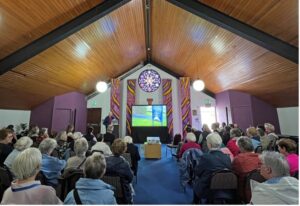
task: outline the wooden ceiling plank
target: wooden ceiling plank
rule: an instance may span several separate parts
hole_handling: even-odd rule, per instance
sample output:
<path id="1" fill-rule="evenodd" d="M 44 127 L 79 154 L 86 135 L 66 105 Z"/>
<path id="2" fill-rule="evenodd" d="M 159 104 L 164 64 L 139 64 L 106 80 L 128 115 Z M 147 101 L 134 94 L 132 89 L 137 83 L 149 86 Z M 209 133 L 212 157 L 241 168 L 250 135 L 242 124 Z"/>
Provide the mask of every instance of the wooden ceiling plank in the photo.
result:
<path id="1" fill-rule="evenodd" d="M 223 13 L 200 2 L 192 0 L 166 0 L 169 2 L 191 13 L 230 31 L 256 44 L 290 60 L 298 64 L 298 48 L 287 43 L 275 37 L 257 29 L 240 21 L 229 16 Z"/>
<path id="2" fill-rule="evenodd" d="M 93 8 L 72 20 L 52 31 L 22 48 L 11 54 L 0 61 L 0 75 L 1 75 L 10 70 L 34 56 L 45 50 L 60 41 L 75 33 L 104 16 L 118 8 L 130 1 L 131 0 L 109 0 L 102 3 Z"/>

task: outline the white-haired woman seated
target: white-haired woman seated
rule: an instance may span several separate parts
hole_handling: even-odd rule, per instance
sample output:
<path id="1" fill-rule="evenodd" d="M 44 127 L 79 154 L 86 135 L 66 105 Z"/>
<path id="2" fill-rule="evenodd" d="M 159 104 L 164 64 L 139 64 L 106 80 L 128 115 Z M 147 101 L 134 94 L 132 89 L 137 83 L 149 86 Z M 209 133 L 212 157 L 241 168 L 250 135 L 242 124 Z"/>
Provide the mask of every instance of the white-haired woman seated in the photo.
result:
<path id="1" fill-rule="evenodd" d="M 74 156 L 68 159 L 66 167 L 66 169 L 71 168 L 78 168 L 80 166 L 79 168 L 81 169 L 83 169 L 86 158 L 86 153 L 88 149 L 88 143 L 86 139 L 84 138 L 80 138 L 75 141 L 75 143 L 74 148 L 76 156 Z"/>
<path id="2" fill-rule="evenodd" d="M 35 181 L 36 176 L 40 169 L 42 160 L 42 156 L 40 152 L 37 148 L 28 148 L 21 152 L 15 159 L 12 165 L 12 170 L 15 175 L 17 179 L 12 182 L 11 186 L 5 192 L 1 204 L 41 204 L 63 204 L 60 200 L 56 195 L 55 191 L 52 187 L 41 185 L 40 181 Z"/>
<path id="3" fill-rule="evenodd" d="M 40 143 L 39 148 L 42 154 L 42 165 L 41 170 L 45 176 L 46 178 L 46 184 L 49 185 L 54 186 L 54 187 L 58 185 L 58 178 L 61 174 L 61 171 L 65 168 L 66 164 L 66 160 L 60 160 L 56 157 L 52 157 L 51 155 L 53 151 L 56 147 L 57 145 L 56 140 L 50 138 L 46 138 L 48 139 L 45 139 Z"/>
<path id="4" fill-rule="evenodd" d="M 183 144 L 183 145 L 180 150 L 178 156 L 180 158 L 182 157 L 183 153 L 187 150 L 192 148 L 201 149 L 200 145 L 196 143 L 196 135 L 195 137 L 194 133 L 190 132 L 188 133 L 187 133 L 186 137 L 187 143 Z"/>
<path id="5" fill-rule="evenodd" d="M 11 171 L 12 165 L 12 164 L 15 159 L 18 155 L 20 153 L 24 150 L 30 147 L 33 143 L 32 139 L 26 136 L 24 136 L 17 140 L 17 141 L 14 145 L 14 149 L 8 156 L 4 162 L 4 166 L 5 164 Z"/>
<path id="6" fill-rule="evenodd" d="M 97 143 L 96 144 L 92 146 L 91 151 L 94 152 L 99 152 L 103 154 L 107 157 L 107 156 L 111 156 L 112 154 L 112 152 L 109 146 L 104 142 L 102 141 L 104 141 L 104 137 L 102 136 L 100 136 Z"/>
<path id="7" fill-rule="evenodd" d="M 260 204 L 269 205 L 276 204 L 285 205 L 289 204 L 298 205 L 299 194 L 298 191 L 298 181 L 295 177 L 290 177 L 289 166 L 287 161 L 283 155 L 276 152 L 265 151 L 260 155 L 261 165 L 260 173 L 266 180 L 265 182 L 261 183 L 251 180 L 251 187 L 252 195 L 251 204 Z"/>
<path id="8" fill-rule="evenodd" d="M 125 136 L 124 138 L 124 142 L 127 143 L 127 149 L 126 153 L 130 153 L 132 166 L 131 168 L 134 173 L 135 177 L 137 175 L 138 163 L 139 159 L 140 161 L 140 156 L 139 151 L 137 146 L 133 144 L 133 142 L 132 137 L 128 136 Z"/>
<path id="9" fill-rule="evenodd" d="M 81 201 L 81 204 L 99 204 L 103 205 L 108 204 L 117 204 L 114 196 L 114 192 L 112 190 L 112 186 L 109 185 L 103 182 L 100 178 L 102 178 L 105 173 L 106 169 L 106 163 L 105 159 L 103 155 L 99 153 L 96 153 L 91 156 L 87 158 L 84 169 L 84 173 L 85 177 L 79 179 L 76 183 L 75 189 L 68 193 L 67 197 L 64 201 L 64 204 L 79 204 Z M 77 193 L 80 202 L 76 201 L 74 195 Z"/>

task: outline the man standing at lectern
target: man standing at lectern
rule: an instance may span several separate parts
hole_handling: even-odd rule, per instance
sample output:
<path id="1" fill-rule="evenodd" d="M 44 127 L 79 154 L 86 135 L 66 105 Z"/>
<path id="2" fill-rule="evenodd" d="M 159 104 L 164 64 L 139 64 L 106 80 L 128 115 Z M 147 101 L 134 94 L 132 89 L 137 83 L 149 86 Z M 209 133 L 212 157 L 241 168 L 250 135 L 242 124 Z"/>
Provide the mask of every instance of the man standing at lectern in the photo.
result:
<path id="1" fill-rule="evenodd" d="M 103 126 L 104 124 L 106 128 L 106 133 L 107 131 L 108 126 L 112 124 L 112 120 L 115 119 L 112 113 L 113 112 L 109 112 L 108 116 L 106 116 L 103 122 Z"/>

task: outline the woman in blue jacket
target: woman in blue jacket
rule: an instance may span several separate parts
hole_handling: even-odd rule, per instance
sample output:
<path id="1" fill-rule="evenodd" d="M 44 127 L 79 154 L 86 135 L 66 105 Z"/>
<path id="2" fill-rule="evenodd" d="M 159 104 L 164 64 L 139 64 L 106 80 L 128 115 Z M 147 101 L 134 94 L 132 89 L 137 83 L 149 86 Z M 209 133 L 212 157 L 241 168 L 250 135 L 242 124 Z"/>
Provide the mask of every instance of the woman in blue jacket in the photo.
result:
<path id="1" fill-rule="evenodd" d="M 107 204 L 117 204 L 114 196 L 114 192 L 112 190 L 112 186 L 107 184 L 103 182 L 100 178 L 102 178 L 106 170 L 106 163 L 105 159 L 103 155 L 99 153 L 94 153 L 92 156 L 88 157 L 85 163 L 84 172 L 85 177 L 81 178 L 77 181 L 75 186 L 75 190 L 70 191 L 64 201 L 64 204 L 78 204 L 80 203 L 85 205 L 90 204 L 106 205 Z M 78 198 L 76 201 L 74 196 L 77 191 Z"/>

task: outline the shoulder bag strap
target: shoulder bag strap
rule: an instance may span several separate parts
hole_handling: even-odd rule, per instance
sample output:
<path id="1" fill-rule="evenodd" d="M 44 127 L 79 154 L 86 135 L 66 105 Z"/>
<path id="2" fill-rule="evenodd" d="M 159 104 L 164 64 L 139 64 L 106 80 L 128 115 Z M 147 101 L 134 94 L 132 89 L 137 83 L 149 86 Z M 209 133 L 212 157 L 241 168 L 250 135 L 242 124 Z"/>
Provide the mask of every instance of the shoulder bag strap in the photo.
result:
<path id="1" fill-rule="evenodd" d="M 86 157 L 80 164 L 77 168 L 77 169 L 81 169 L 80 168 L 86 160 Z"/>
<path id="2" fill-rule="evenodd" d="M 77 205 L 82 205 L 82 203 L 78 194 L 78 192 L 76 188 L 73 190 L 73 192 L 74 198 Z"/>

